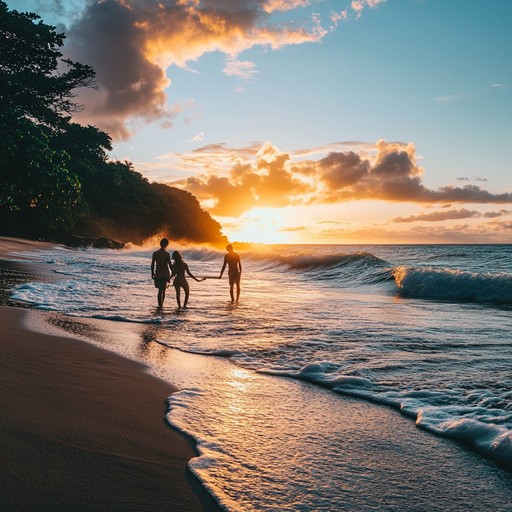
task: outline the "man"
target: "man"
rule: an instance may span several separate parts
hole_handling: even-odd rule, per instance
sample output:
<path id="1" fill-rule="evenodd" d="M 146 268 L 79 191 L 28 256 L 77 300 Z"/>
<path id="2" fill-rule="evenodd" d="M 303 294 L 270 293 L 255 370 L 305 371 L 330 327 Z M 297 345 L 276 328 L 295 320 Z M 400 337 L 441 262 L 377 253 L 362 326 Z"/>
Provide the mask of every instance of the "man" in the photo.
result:
<path id="1" fill-rule="evenodd" d="M 226 246 L 227 252 L 229 253 L 225 255 L 223 264 L 219 279 L 221 279 L 225 269 L 228 265 L 228 274 L 229 280 L 231 301 L 234 302 L 234 287 L 236 284 L 236 301 L 238 302 L 240 294 L 240 282 L 242 270 L 241 260 L 240 259 L 239 254 L 235 253 L 231 244 Z"/>
<path id="2" fill-rule="evenodd" d="M 154 284 L 158 291 L 157 299 L 159 308 L 162 308 L 164 303 L 166 289 L 171 277 L 172 268 L 170 255 L 166 248 L 169 244 L 169 240 L 167 238 L 163 238 L 160 242 L 160 249 L 154 252 L 152 256 L 151 269 L 151 276 L 154 280 Z"/>

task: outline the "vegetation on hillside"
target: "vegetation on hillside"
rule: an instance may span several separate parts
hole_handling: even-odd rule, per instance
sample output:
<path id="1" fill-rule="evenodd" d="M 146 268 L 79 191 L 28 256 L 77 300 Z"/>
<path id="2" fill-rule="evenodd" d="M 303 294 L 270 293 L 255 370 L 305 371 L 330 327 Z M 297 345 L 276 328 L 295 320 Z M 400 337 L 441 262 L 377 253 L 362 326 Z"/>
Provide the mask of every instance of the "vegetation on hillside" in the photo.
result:
<path id="1" fill-rule="evenodd" d="M 72 234 L 93 237 L 109 237 L 139 243 L 152 236 L 164 234 L 173 238 L 198 242 L 223 243 L 226 239 L 221 233 L 221 226 L 204 211 L 195 197 L 188 192 L 162 184 L 151 183 L 133 168 L 129 162 L 110 161 L 107 153 L 112 149 L 110 135 L 93 126 L 85 126 L 72 122 L 72 114 L 81 108 L 74 102 L 76 88 L 94 86 L 94 71 L 91 67 L 63 58 L 61 51 L 65 36 L 56 32 L 54 27 L 44 24 L 37 15 L 9 10 L 6 3 L 0 1 L 0 234 L 17 236 L 42 237 L 61 240 Z"/>

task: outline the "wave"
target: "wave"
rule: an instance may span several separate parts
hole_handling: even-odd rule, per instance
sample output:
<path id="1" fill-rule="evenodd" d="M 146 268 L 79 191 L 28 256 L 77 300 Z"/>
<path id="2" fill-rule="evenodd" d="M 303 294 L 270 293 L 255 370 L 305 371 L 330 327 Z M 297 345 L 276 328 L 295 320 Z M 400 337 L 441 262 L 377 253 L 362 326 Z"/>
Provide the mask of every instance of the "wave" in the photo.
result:
<path id="1" fill-rule="evenodd" d="M 337 393 L 374 402 L 397 409 L 404 415 L 413 419 L 418 427 L 436 434 L 468 444 L 485 456 L 512 470 L 512 430 L 498 423 L 510 422 L 511 416 L 509 411 L 478 406 L 472 407 L 465 405 L 447 405 L 447 397 L 457 403 L 456 391 L 452 390 L 435 391 L 431 390 L 402 391 L 392 387 L 375 383 L 364 377 L 336 374 L 337 365 L 324 361 L 307 364 L 298 371 L 259 369 L 259 373 L 293 378 L 313 383 L 332 390 Z"/>
<path id="2" fill-rule="evenodd" d="M 392 279 L 389 269 L 387 269 L 388 264 L 384 261 L 369 253 L 363 253 L 343 254 L 336 254 L 320 256 L 315 256 L 305 255 L 282 258 L 281 261 L 287 266 L 289 270 L 296 272 L 301 272 L 309 277 L 309 274 L 314 274 L 316 279 L 330 281 L 349 286 L 371 284 L 373 284 Z"/>
<path id="3" fill-rule="evenodd" d="M 503 304 L 512 304 L 512 275 L 508 273 L 479 273 L 448 269 L 437 269 L 429 267 L 421 268 L 416 268 L 400 266 L 393 269 L 392 274 L 400 295 L 407 297 L 433 299 L 461 302 L 469 302 Z"/>
<path id="4" fill-rule="evenodd" d="M 302 252 L 294 254 L 254 253 L 245 255 L 245 260 L 249 260 L 263 271 L 284 271 L 305 275 L 310 280 L 312 273 L 315 279 L 344 283 L 348 285 L 361 284 L 372 284 L 393 280 L 391 273 L 392 265 L 368 252 L 344 253 L 324 254 Z"/>
<path id="5" fill-rule="evenodd" d="M 280 261 L 292 270 L 305 270 L 307 271 L 325 268 L 341 268 L 347 266 L 351 266 L 355 264 L 365 266 L 380 266 L 386 264 L 386 262 L 375 256 L 370 253 L 361 252 L 350 254 L 343 253 L 323 255 L 315 255 L 307 254 L 279 257 Z"/>
<path id="6" fill-rule="evenodd" d="M 186 347 L 171 344 L 159 339 L 155 339 L 151 340 L 161 345 L 170 349 L 174 349 L 184 353 L 207 356 L 212 356 L 230 359 L 244 354 L 240 350 L 232 349 L 202 349 L 184 348 Z"/>
<path id="7" fill-rule="evenodd" d="M 153 324 L 157 325 L 182 323 L 182 320 L 178 318 L 166 318 L 159 316 L 148 318 L 131 318 L 127 316 L 123 315 L 95 314 L 94 314 L 89 317 L 97 319 L 104 320 L 115 322 L 131 323 L 140 324 Z M 75 316 L 84 316 L 82 314 Z"/>

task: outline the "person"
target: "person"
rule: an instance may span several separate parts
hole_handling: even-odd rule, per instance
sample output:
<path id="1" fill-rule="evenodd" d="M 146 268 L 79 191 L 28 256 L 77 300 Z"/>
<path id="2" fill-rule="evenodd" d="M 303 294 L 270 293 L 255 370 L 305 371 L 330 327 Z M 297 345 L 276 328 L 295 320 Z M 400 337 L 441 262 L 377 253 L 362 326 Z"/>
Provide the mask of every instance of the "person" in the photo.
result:
<path id="1" fill-rule="evenodd" d="M 225 255 L 223 265 L 220 274 L 219 279 L 221 279 L 225 270 L 226 266 L 228 266 L 228 274 L 229 280 L 231 301 L 234 302 L 235 301 L 234 294 L 234 287 L 236 284 L 236 301 L 239 302 L 240 292 L 240 282 L 241 278 L 242 268 L 240 257 L 238 253 L 234 252 L 233 247 L 230 243 L 226 247 L 228 254 Z"/>
<path id="2" fill-rule="evenodd" d="M 172 255 L 173 264 L 172 265 L 172 276 L 176 276 L 173 282 L 176 293 L 176 299 L 179 309 L 181 309 L 181 289 L 185 291 L 185 296 L 183 305 L 183 309 L 186 309 L 188 303 L 190 291 L 188 282 L 185 275 L 185 273 L 198 282 L 203 281 L 204 278 L 200 279 L 196 278 L 191 272 L 187 264 L 183 259 L 182 255 L 178 251 L 174 251 Z"/>
<path id="3" fill-rule="evenodd" d="M 160 242 L 160 249 L 154 252 L 152 256 L 151 267 L 151 277 L 153 278 L 155 287 L 158 289 L 157 299 L 159 308 L 162 308 L 164 303 L 166 290 L 171 278 L 171 274 L 172 270 L 170 254 L 166 249 L 169 244 L 169 240 L 166 238 L 162 238 Z"/>

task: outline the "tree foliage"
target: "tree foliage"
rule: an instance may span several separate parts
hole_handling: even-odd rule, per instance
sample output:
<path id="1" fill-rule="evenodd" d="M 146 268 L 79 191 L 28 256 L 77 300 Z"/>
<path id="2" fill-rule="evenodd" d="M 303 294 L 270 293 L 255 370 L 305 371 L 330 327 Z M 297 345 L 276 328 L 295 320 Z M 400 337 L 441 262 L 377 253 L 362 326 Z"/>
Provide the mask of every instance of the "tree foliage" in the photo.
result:
<path id="1" fill-rule="evenodd" d="M 56 33 L 54 27 L 44 24 L 36 14 L 8 11 L 6 2 L 0 1 L 0 73 L 2 77 L 0 91 L 0 108 L 8 111 L 18 117 L 27 117 L 51 126 L 57 126 L 62 119 L 62 114 L 69 114 L 80 108 L 73 100 L 75 96 L 74 90 L 79 87 L 88 87 L 94 84 L 94 72 L 91 67 L 63 58 L 60 50 L 66 37 L 61 33 Z"/>
<path id="2" fill-rule="evenodd" d="M 44 24 L 36 14 L 10 11 L 4 1 L 0 0 L 0 134 L 0 233 L 22 236 L 61 236 L 72 233 L 90 236 L 107 236 L 127 241 L 141 241 L 156 234 L 165 233 L 171 237 L 201 242 L 224 242 L 220 227 L 200 206 L 196 198 L 187 192 L 166 185 L 150 183 L 127 162 L 109 161 L 108 152 L 112 149 L 110 135 L 93 126 L 83 126 L 72 122 L 71 114 L 82 108 L 75 101 L 77 87 L 94 87 L 94 70 L 88 66 L 63 58 L 61 51 L 65 36 L 56 32 L 54 27 Z"/>

